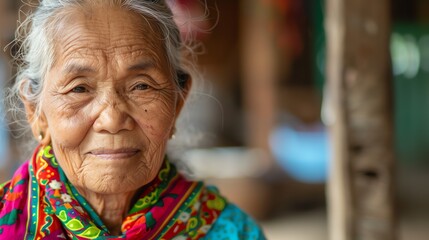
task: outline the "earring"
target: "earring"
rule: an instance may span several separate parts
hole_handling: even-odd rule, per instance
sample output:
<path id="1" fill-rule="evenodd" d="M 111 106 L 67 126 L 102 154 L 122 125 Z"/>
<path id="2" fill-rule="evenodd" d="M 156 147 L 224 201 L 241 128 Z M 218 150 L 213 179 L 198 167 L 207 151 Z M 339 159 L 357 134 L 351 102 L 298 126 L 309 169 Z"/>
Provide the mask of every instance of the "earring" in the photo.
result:
<path id="1" fill-rule="evenodd" d="M 43 133 L 44 132 L 40 131 L 38 136 L 38 140 L 41 141 L 43 140 L 44 136 L 43 137 Z"/>
<path id="2" fill-rule="evenodd" d="M 170 139 L 174 140 L 176 137 L 175 132 L 176 134 L 176 129 L 175 126 L 170 137 Z"/>

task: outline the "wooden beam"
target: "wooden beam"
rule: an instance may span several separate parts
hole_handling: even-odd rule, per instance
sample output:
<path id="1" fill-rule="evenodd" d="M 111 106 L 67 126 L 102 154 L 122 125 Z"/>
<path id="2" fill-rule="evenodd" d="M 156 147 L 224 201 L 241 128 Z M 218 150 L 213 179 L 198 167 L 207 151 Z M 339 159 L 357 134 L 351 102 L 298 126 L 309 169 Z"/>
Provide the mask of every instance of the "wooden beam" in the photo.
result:
<path id="1" fill-rule="evenodd" d="M 328 190 L 330 233 L 330 240 L 389 240 L 396 239 L 396 228 L 394 201 L 394 169 L 392 109 L 391 99 L 392 85 L 389 51 L 390 27 L 390 0 L 326 0 L 327 15 L 326 22 L 328 59 L 327 64 L 327 112 L 332 142 L 332 162 Z"/>

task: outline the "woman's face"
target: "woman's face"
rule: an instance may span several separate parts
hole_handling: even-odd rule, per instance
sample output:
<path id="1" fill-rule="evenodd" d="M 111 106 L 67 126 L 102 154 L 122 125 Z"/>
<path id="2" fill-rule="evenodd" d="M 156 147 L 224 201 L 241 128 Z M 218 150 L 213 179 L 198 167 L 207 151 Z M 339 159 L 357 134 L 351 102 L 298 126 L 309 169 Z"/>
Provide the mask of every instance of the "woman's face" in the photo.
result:
<path id="1" fill-rule="evenodd" d="M 41 113 L 37 126 L 50 138 L 57 160 L 72 184 L 79 189 L 108 194 L 135 190 L 151 181 L 157 173 L 163 161 L 166 144 L 172 133 L 176 119 L 183 102 L 172 79 L 161 35 L 156 31 L 157 27 L 136 15 L 118 8 L 93 9 L 89 15 L 78 11 L 71 12 L 72 17 L 61 20 L 59 24 L 59 30 L 55 35 L 55 61 L 48 74 L 42 94 Z"/>

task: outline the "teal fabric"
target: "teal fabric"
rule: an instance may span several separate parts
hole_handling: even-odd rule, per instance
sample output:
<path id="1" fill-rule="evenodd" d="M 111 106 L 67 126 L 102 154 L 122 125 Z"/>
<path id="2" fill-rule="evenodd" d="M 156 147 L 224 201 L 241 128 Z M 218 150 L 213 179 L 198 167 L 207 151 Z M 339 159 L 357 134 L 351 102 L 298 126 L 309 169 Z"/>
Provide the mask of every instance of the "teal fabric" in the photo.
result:
<path id="1" fill-rule="evenodd" d="M 214 224 L 204 239 L 209 240 L 262 240 L 266 239 L 261 229 L 255 221 L 249 216 L 241 210 L 236 206 L 232 204 L 228 204 Z"/>

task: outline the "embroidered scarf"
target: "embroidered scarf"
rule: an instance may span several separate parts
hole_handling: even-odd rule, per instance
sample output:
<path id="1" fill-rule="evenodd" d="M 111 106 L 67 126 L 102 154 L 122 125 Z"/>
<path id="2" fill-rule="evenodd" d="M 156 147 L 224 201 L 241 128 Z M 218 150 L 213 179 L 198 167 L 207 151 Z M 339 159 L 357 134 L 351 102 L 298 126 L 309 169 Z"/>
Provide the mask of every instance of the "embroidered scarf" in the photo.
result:
<path id="1" fill-rule="evenodd" d="M 32 159 L 21 166 L 15 173 L 12 180 L 0 186 L 0 239 L 143 239 L 198 239 L 204 237 L 226 205 L 225 199 L 220 196 L 216 189 L 204 186 L 201 182 L 186 181 L 177 171 L 175 167 L 166 160 L 156 178 L 142 189 L 138 199 L 132 207 L 122 224 L 120 236 L 111 236 L 107 228 L 89 204 L 70 183 L 61 169 L 57 162 L 51 146 L 38 148 L 33 155 Z"/>

